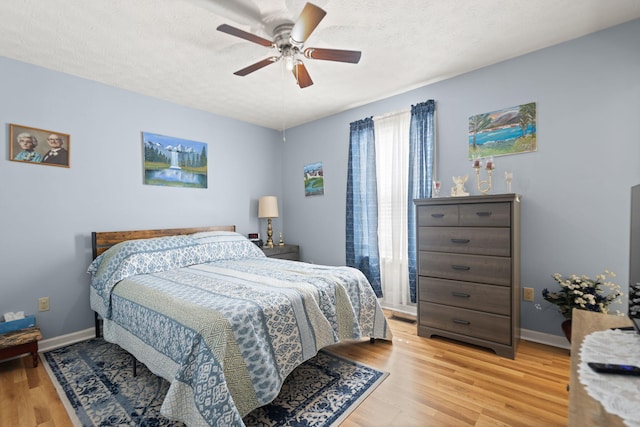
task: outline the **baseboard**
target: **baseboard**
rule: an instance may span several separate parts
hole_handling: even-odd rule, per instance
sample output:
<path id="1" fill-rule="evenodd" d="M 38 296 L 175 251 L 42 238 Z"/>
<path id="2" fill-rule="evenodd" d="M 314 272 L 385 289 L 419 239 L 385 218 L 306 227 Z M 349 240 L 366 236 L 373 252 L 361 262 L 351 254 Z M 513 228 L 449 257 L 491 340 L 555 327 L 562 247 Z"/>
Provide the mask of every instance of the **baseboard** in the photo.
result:
<path id="1" fill-rule="evenodd" d="M 60 336 L 47 339 L 39 341 L 38 346 L 38 352 L 44 352 L 52 350 L 72 344 L 90 339 L 95 337 L 95 328 L 93 327 L 87 329 Z"/>
<path id="2" fill-rule="evenodd" d="M 92 327 L 84 330 L 44 340 L 39 342 L 39 352 L 45 352 L 78 342 L 87 340 L 95 337 L 95 328 Z M 525 329 L 521 329 L 521 339 L 529 341 L 566 349 L 570 349 L 570 345 L 565 337 Z"/>
<path id="3" fill-rule="evenodd" d="M 401 315 L 407 315 L 415 318 L 417 315 L 417 305 L 408 305 L 400 304 L 396 305 L 383 303 L 380 303 L 382 309 L 390 312 L 390 314 L 395 314 L 397 313 Z"/>
<path id="4" fill-rule="evenodd" d="M 521 329 L 521 339 L 528 341 L 539 343 L 555 347 L 562 348 L 570 350 L 571 346 L 567 339 L 563 336 L 554 335 L 525 329 Z"/>
<path id="5" fill-rule="evenodd" d="M 416 315 L 414 314 L 407 313 L 403 311 L 398 311 L 395 310 L 391 311 L 391 318 L 402 321 L 410 323 L 416 323 L 417 321 Z"/>

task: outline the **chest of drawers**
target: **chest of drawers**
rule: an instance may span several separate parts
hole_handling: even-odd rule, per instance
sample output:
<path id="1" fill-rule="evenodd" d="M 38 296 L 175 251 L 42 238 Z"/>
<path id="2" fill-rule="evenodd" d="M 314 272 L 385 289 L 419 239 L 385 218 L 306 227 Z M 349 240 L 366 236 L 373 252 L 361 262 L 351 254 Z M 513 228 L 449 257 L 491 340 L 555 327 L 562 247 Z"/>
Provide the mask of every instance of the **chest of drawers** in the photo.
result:
<path id="1" fill-rule="evenodd" d="M 514 358 L 520 334 L 520 204 L 518 196 L 511 194 L 427 199 L 416 200 L 418 267 L 418 335 L 424 337 L 441 336 L 492 349 L 500 356 Z"/>

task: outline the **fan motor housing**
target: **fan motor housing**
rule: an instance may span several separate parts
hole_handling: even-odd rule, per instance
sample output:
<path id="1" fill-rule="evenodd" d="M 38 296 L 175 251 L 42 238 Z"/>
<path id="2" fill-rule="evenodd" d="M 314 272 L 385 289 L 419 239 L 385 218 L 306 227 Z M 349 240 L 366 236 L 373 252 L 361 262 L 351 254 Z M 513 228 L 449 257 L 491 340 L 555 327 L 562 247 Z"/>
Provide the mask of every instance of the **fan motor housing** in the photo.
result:
<path id="1" fill-rule="evenodd" d="M 291 31 L 294 25 L 293 23 L 286 23 L 277 26 L 274 30 L 274 36 L 273 41 L 279 51 L 282 52 L 291 48 L 292 46 L 290 38 Z"/>

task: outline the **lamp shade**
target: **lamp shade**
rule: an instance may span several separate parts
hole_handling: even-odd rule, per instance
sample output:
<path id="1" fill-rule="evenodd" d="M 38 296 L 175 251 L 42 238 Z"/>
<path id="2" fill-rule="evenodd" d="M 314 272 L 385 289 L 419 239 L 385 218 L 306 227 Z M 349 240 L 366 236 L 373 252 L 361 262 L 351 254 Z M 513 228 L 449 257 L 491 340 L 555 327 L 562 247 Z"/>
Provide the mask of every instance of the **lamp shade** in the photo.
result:
<path id="1" fill-rule="evenodd" d="M 264 196 L 259 199 L 258 214 L 258 218 L 276 218 L 279 216 L 277 198 L 276 196 Z"/>

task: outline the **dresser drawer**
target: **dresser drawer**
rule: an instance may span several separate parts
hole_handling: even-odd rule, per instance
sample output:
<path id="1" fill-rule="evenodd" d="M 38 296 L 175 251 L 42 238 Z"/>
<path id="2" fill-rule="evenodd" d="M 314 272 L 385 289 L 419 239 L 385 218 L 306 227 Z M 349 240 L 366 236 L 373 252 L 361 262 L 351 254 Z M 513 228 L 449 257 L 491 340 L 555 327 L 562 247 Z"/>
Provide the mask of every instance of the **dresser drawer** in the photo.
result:
<path id="1" fill-rule="evenodd" d="M 452 332 L 477 338 L 484 339 L 503 344 L 511 345 L 511 321 L 510 317 L 441 305 L 425 302 L 421 302 L 419 309 L 420 326 L 426 326 Z"/>
<path id="2" fill-rule="evenodd" d="M 459 225 L 464 226 L 479 226 L 502 227 L 510 227 L 511 223 L 510 207 L 510 203 L 478 203 L 476 204 L 461 204 L 459 212 Z"/>
<path id="3" fill-rule="evenodd" d="M 417 209 L 417 222 L 418 226 L 453 226 L 458 225 L 459 219 L 459 211 L 457 205 L 435 205 L 431 206 L 422 206 Z"/>
<path id="4" fill-rule="evenodd" d="M 419 276 L 419 300 L 434 303 L 470 309 L 504 315 L 510 315 L 511 290 L 509 287 L 479 284 Z"/>
<path id="5" fill-rule="evenodd" d="M 418 246 L 418 250 L 486 255 L 501 256 L 511 256 L 511 250 L 510 229 L 506 228 L 434 227 L 421 227 L 418 233 L 419 237 Z"/>
<path id="6" fill-rule="evenodd" d="M 419 274 L 423 276 L 428 276 L 440 278 L 506 286 L 511 286 L 511 258 L 474 255 L 455 254 L 421 251 L 419 253 Z"/>

